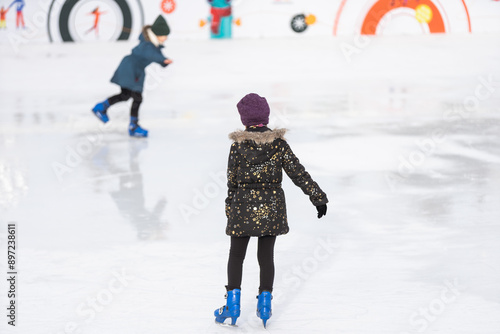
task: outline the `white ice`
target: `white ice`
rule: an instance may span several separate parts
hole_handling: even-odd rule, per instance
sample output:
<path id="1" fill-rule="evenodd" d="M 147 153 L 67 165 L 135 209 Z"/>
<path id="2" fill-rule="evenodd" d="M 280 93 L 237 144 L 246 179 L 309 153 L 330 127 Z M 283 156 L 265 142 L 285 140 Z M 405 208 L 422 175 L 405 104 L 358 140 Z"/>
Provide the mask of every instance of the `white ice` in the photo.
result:
<path id="1" fill-rule="evenodd" d="M 248 248 L 242 287 L 242 312 L 235 330 L 214 325 L 213 311 L 224 304 L 229 239 L 224 232 L 225 171 L 230 142 L 226 134 L 241 127 L 235 105 L 246 93 L 255 92 L 267 97 L 272 109 L 271 126 L 289 128 L 287 138 L 293 150 L 330 198 L 327 216 L 319 221 L 312 203 L 287 178 L 284 182 L 291 231 L 277 240 L 273 313 L 266 332 L 275 333 L 412 334 L 417 333 L 500 334 L 500 47 L 498 35 L 439 35 L 372 38 L 360 44 L 352 38 L 312 38 L 216 41 L 168 41 L 164 53 L 175 61 L 166 70 L 152 64 L 141 110 L 141 124 L 151 132 L 148 140 L 127 137 L 129 102 L 111 107 L 109 126 L 103 127 L 89 110 L 97 102 L 120 91 L 108 81 L 120 60 L 136 43 L 23 45 L 16 52 L 7 45 L 0 47 L 0 247 L 0 333 L 52 334 L 67 333 L 103 334 L 114 333 L 265 333 L 255 313 L 258 276 L 255 241 Z M 16 328 L 7 325 L 7 225 L 16 221 L 18 230 L 17 267 L 19 272 Z M 347 46 L 358 46 L 351 55 Z"/>

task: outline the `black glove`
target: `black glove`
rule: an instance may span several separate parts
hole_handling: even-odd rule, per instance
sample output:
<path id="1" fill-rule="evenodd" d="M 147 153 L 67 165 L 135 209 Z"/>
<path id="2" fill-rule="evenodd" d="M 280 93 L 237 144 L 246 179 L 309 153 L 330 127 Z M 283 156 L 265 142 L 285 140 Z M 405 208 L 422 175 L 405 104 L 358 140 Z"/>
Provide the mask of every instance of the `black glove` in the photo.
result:
<path id="1" fill-rule="evenodd" d="M 325 214 L 326 216 L 327 209 L 327 205 L 325 204 L 317 206 L 316 207 L 316 208 L 318 212 L 318 218 L 320 218 L 324 216 Z"/>

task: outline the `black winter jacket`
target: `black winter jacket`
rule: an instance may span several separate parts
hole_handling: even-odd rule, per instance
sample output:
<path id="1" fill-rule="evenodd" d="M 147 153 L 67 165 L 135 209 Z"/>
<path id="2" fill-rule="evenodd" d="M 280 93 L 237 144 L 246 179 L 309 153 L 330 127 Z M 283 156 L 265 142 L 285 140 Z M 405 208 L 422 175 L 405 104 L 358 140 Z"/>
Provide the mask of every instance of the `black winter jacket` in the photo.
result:
<path id="1" fill-rule="evenodd" d="M 289 230 L 286 211 L 285 196 L 281 186 L 283 169 L 291 179 L 304 193 L 308 195 L 313 205 L 318 206 L 329 202 L 326 195 L 301 164 L 284 138 L 285 129 L 268 130 L 263 132 L 238 131 L 231 133 L 229 137 L 233 142 L 230 150 L 227 173 L 228 183 L 228 195 L 226 199 L 226 213 L 228 220 L 226 230 L 227 235 L 239 237 L 248 236 L 285 235 Z"/>

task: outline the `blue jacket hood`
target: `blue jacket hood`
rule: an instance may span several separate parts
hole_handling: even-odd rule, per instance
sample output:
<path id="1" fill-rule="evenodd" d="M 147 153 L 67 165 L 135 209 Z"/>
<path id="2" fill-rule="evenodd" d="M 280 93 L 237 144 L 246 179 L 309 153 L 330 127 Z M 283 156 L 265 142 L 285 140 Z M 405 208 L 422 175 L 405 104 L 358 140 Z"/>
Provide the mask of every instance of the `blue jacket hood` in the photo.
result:
<path id="1" fill-rule="evenodd" d="M 150 42 L 152 43 L 147 33 L 147 29 L 150 29 L 150 26 L 145 26 L 142 31 L 138 38 L 141 44 L 142 43 L 146 42 Z M 164 48 L 164 45 L 160 44 L 156 47 L 159 48 Z"/>

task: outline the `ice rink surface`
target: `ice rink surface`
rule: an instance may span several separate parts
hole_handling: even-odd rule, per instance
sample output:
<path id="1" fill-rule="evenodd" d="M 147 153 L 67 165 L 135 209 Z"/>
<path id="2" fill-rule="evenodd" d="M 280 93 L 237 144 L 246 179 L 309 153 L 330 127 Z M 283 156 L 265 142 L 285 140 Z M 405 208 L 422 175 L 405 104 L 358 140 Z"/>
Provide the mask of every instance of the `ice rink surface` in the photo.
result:
<path id="1" fill-rule="evenodd" d="M 46 334 L 75 333 L 95 334 L 168 333 L 283 333 L 396 334 L 432 333 L 453 334 L 500 334 L 500 40 L 497 35 L 437 35 L 412 37 L 381 37 L 364 40 L 320 38 L 214 41 L 167 41 L 164 53 L 175 62 L 165 69 L 151 65 L 140 115 L 142 126 L 151 131 L 148 140 L 127 137 L 129 102 L 113 106 L 109 112 L 111 120 L 105 127 L 89 112 L 93 105 L 120 90 L 109 80 L 120 60 L 137 43 L 21 45 L 16 51 L 4 43 L 0 49 L 0 257 L 1 333 Z M 276 274 L 272 316 L 265 331 L 255 314 L 258 277 L 255 240 L 250 244 L 245 263 L 242 290 L 242 312 L 236 329 L 222 328 L 214 324 L 213 310 L 223 305 L 229 240 L 224 231 L 225 171 L 230 142 L 226 134 L 241 127 L 235 105 L 249 91 L 268 97 L 272 112 L 270 127 L 287 127 L 290 146 L 330 198 L 327 216 L 319 221 L 308 198 L 286 178 L 283 185 L 287 196 L 290 233 L 276 242 Z M 17 223 L 17 315 L 15 328 L 7 324 L 7 223 Z"/>

